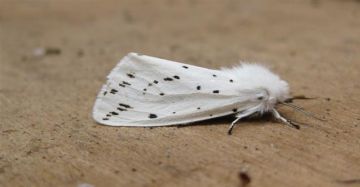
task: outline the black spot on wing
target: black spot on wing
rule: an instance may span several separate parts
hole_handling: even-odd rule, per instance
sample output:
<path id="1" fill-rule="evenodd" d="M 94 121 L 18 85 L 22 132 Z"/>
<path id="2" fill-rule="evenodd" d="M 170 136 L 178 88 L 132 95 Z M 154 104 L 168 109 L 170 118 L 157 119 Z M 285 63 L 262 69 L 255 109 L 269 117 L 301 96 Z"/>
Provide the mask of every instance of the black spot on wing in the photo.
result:
<path id="1" fill-rule="evenodd" d="M 189 67 L 184 65 L 183 67 L 182 65 L 183 68 L 188 69 Z"/>
<path id="2" fill-rule="evenodd" d="M 201 90 L 201 86 L 199 85 L 195 88 L 197 88 L 197 90 Z"/>
<path id="3" fill-rule="evenodd" d="M 130 87 L 131 84 L 125 81 L 123 81 L 124 86 L 125 85 L 129 85 Z"/>
<path id="4" fill-rule="evenodd" d="M 174 76 L 173 77 L 173 78 L 178 79 L 180 79 L 180 77 L 176 75 Z"/>
<path id="5" fill-rule="evenodd" d="M 174 114 L 176 114 L 176 112 L 171 112 Z"/>
<path id="6" fill-rule="evenodd" d="M 123 103 L 119 103 L 120 106 L 127 108 L 132 108 L 130 105 L 124 104 Z"/>
<path id="7" fill-rule="evenodd" d="M 144 87 L 143 91 L 147 91 L 146 87 L 145 89 Z"/>
<path id="8" fill-rule="evenodd" d="M 200 110 L 202 108 L 198 107 L 197 106 L 197 110 Z"/>
<path id="9" fill-rule="evenodd" d="M 235 108 L 231 111 L 236 112 L 237 112 L 237 109 Z"/>
<path id="10" fill-rule="evenodd" d="M 111 94 L 115 94 L 119 91 L 115 89 L 111 89 L 110 92 Z"/>
<path id="11" fill-rule="evenodd" d="M 164 93 L 160 93 L 159 95 L 164 96 L 165 94 Z"/>
<path id="12" fill-rule="evenodd" d="M 211 76 L 216 77 L 218 76 L 214 74 Z"/>
<path id="13" fill-rule="evenodd" d="M 107 114 L 106 117 L 111 117 L 111 115 L 109 114 Z"/>
<path id="14" fill-rule="evenodd" d="M 124 87 L 125 87 L 125 85 L 120 83 L 119 86 Z"/>
<path id="15" fill-rule="evenodd" d="M 217 90 L 213 90 L 213 93 L 219 93 L 221 91 Z"/>
<path id="16" fill-rule="evenodd" d="M 118 113 L 116 112 L 109 112 L 113 115 L 118 115 Z"/>
<path id="17" fill-rule="evenodd" d="M 149 114 L 149 118 L 154 119 L 152 118 L 157 118 L 157 115 L 155 114 Z"/>
<path id="18" fill-rule="evenodd" d="M 228 80 L 232 83 L 234 82 L 233 79 Z"/>
<path id="19" fill-rule="evenodd" d="M 117 110 L 122 111 L 127 111 L 127 109 L 122 108 L 118 107 Z"/>
<path id="20" fill-rule="evenodd" d="M 148 86 L 152 86 L 152 83 L 149 83 Z"/>
<path id="21" fill-rule="evenodd" d="M 173 79 L 169 77 L 164 78 L 165 81 L 173 81 Z"/>
<path id="22" fill-rule="evenodd" d="M 158 84 L 158 81 L 156 80 L 153 81 L 154 84 Z"/>
<path id="23" fill-rule="evenodd" d="M 129 73 L 126 75 L 130 78 L 135 78 L 135 76 L 133 74 Z"/>
<path id="24" fill-rule="evenodd" d="M 109 118 L 103 118 L 103 120 L 109 120 Z"/>
<path id="25" fill-rule="evenodd" d="M 103 93 L 104 97 L 107 93 L 107 91 L 104 91 Z"/>

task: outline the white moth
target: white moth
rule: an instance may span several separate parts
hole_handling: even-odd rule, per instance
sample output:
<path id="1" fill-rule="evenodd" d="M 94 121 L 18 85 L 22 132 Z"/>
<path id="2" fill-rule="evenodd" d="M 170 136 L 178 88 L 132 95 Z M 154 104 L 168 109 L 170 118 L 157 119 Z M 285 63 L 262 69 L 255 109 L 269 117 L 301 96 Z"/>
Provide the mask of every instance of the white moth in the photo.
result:
<path id="1" fill-rule="evenodd" d="M 107 77 L 107 82 L 102 88 L 97 97 L 93 110 L 93 118 L 98 122 L 105 125 L 116 126 L 128 126 L 143 127 L 177 125 L 184 124 L 229 115 L 233 115 L 237 118 L 231 123 L 228 133 L 230 134 L 233 127 L 238 120 L 256 113 L 262 114 L 266 112 L 272 113 L 275 118 L 293 127 L 299 127 L 290 121 L 281 116 L 275 108 L 276 104 L 284 102 L 289 96 L 289 90 L 288 83 L 281 79 L 275 74 L 263 66 L 256 64 L 242 64 L 230 69 L 225 68 L 220 70 L 214 70 L 134 53 L 130 53 L 122 59 Z"/>

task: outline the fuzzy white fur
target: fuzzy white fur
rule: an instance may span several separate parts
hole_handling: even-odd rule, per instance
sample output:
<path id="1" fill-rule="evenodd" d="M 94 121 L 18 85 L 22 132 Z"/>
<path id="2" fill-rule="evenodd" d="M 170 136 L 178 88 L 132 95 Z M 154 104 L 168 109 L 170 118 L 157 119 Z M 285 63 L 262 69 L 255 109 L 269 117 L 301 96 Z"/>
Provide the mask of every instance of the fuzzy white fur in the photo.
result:
<path id="1" fill-rule="evenodd" d="M 223 68 L 222 71 L 236 76 L 237 80 L 240 84 L 238 86 L 242 89 L 256 90 L 257 89 L 265 89 L 268 95 L 264 100 L 263 107 L 260 112 L 265 112 L 270 111 L 274 107 L 276 103 L 284 101 L 289 98 L 289 87 L 287 81 L 281 80 L 279 76 L 270 71 L 269 69 L 262 65 L 256 64 L 243 63 L 238 66 L 236 66 L 230 69 L 226 68 Z"/>

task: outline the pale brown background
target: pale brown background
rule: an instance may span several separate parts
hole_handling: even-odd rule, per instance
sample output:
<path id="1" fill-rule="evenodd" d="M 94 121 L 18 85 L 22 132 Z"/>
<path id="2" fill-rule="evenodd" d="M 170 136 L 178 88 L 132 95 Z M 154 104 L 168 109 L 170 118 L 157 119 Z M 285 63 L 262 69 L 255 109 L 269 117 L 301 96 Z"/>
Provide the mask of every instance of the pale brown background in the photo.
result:
<path id="1" fill-rule="evenodd" d="M 242 186 L 237 174 L 244 169 L 251 178 L 250 186 L 359 186 L 360 182 L 346 180 L 360 179 L 360 36 L 360 2 L 348 0 L 300 0 L 208 1 L 196 0 L 178 1 L 166 0 L 162 1 L 130 0 L 123 1 L 107 0 L 48 1 L 42 0 L 0 0 L 0 186 L 75 186 L 86 183 L 96 186 Z M 282 113 L 289 118 L 306 123 L 301 130 L 292 129 L 268 118 L 241 122 L 235 129 L 232 137 L 225 134 L 231 118 L 212 120 L 181 128 L 174 127 L 156 128 L 117 128 L 98 125 L 91 119 L 91 111 L 96 95 L 106 76 L 122 56 L 132 51 L 210 68 L 215 68 L 236 64 L 239 59 L 262 62 L 270 67 L 290 84 L 293 95 L 304 95 L 318 98 L 313 100 L 300 100 L 295 103 L 327 119 L 323 122 L 308 118 L 287 108 L 281 108 Z M 39 47 L 53 47 L 61 49 L 60 55 L 34 56 L 33 51 Z"/>

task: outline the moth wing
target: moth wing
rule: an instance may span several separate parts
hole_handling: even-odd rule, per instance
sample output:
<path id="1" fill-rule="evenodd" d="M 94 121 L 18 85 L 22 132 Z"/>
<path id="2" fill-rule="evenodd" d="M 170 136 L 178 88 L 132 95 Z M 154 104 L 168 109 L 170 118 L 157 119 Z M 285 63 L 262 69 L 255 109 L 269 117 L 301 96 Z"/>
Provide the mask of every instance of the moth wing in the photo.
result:
<path id="1" fill-rule="evenodd" d="M 183 124 L 227 115 L 252 108 L 259 103 L 254 96 L 260 90 L 238 90 L 233 86 L 236 82 L 235 78 L 231 75 L 221 71 L 208 69 L 181 63 L 148 56 L 131 53 L 122 59 L 107 77 L 107 82 L 102 88 L 97 97 L 93 110 L 93 116 L 96 121 L 102 124 L 114 126 L 163 126 L 168 125 Z"/>

